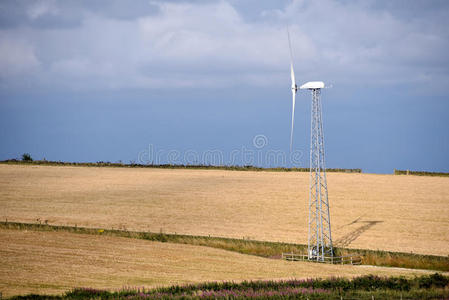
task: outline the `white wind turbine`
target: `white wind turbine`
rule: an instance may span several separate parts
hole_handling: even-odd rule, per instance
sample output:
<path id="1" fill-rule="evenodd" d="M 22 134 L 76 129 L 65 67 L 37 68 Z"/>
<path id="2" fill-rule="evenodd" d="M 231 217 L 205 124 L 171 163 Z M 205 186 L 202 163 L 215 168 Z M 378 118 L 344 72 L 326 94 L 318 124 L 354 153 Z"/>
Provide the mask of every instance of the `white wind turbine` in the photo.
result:
<path id="1" fill-rule="evenodd" d="M 328 257 L 333 257 L 333 251 L 329 208 L 324 151 L 324 141 L 322 121 L 321 102 L 321 91 L 325 86 L 322 81 L 310 81 L 300 86 L 299 90 L 310 90 L 312 94 L 311 119 L 310 169 L 310 182 L 309 205 L 308 236 L 308 256 L 309 260 L 323 261 Z M 296 84 L 294 71 L 292 50 L 289 32 L 287 27 L 288 40 L 290 52 L 291 66 L 292 113 L 291 125 L 290 150 L 292 150 L 295 104 L 295 98 L 298 88 Z"/>
<path id="2" fill-rule="evenodd" d="M 288 29 L 287 30 L 288 39 L 290 54 L 291 79 L 292 101 L 292 112 L 291 127 L 290 146 L 290 150 L 292 150 L 293 137 L 294 125 L 295 103 L 295 98 L 298 88 L 296 84 L 293 63 L 293 57 L 291 44 L 290 35 Z M 324 82 L 320 81 L 310 81 L 300 86 L 299 89 L 310 89 L 308 90 L 316 89 L 320 89 L 325 88 Z"/>

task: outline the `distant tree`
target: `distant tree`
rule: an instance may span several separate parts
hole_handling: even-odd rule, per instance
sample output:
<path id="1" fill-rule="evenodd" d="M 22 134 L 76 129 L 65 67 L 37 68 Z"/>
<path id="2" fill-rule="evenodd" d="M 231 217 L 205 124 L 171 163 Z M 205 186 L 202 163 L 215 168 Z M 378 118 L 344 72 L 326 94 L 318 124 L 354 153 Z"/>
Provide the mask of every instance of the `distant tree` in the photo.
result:
<path id="1" fill-rule="evenodd" d="M 30 154 L 29 153 L 25 153 L 23 154 L 22 155 L 22 161 L 33 161 L 33 160 Z"/>

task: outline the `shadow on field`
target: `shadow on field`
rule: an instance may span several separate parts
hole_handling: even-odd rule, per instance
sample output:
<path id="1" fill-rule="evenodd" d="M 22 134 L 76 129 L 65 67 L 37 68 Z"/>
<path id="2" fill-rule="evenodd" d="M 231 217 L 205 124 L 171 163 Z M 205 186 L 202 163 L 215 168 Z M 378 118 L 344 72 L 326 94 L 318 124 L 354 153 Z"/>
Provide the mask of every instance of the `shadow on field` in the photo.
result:
<path id="1" fill-rule="evenodd" d="M 358 238 L 366 231 L 372 227 L 379 223 L 381 223 L 384 221 L 360 221 L 361 217 L 359 217 L 354 221 L 347 225 L 351 225 L 357 223 L 366 223 L 353 231 L 347 234 L 339 239 L 335 241 L 335 246 L 340 247 L 346 247 L 348 246 L 354 241 Z"/>

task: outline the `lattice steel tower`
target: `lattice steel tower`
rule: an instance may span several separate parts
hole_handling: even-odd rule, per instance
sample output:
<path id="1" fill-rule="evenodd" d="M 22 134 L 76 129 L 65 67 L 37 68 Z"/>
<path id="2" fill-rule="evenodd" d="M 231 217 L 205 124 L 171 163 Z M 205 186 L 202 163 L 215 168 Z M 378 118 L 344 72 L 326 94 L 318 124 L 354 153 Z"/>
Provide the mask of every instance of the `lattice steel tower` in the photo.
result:
<path id="1" fill-rule="evenodd" d="M 310 155 L 310 180 L 309 203 L 308 236 L 308 256 L 309 260 L 325 261 L 325 257 L 333 257 L 333 251 L 329 207 L 326 175 L 325 162 L 324 139 L 322 120 L 321 89 L 324 88 L 324 83 L 320 81 L 314 82 L 307 82 L 298 88 L 294 81 L 293 66 L 292 68 L 292 82 L 293 104 L 292 119 L 291 142 L 292 142 L 294 118 L 295 96 L 298 89 L 305 89 L 310 90 L 312 95 L 311 116 L 311 132 Z"/>
<path id="2" fill-rule="evenodd" d="M 292 149 L 294 122 L 295 100 L 297 91 L 303 89 L 310 90 L 312 95 L 311 116 L 311 133 L 310 156 L 310 183 L 309 206 L 308 235 L 308 260 L 324 261 L 326 257 L 333 257 L 333 250 L 331 234 L 331 229 L 325 163 L 325 158 L 323 128 L 322 123 L 321 99 L 320 95 L 321 89 L 325 87 L 323 81 L 314 81 L 305 83 L 298 88 L 296 84 L 293 63 L 293 58 L 289 32 L 287 31 L 290 51 L 291 75 L 292 105 L 291 133 L 290 140 L 290 151 Z"/>
<path id="3" fill-rule="evenodd" d="M 311 133 L 310 156 L 310 183 L 309 206 L 308 235 L 308 256 L 309 260 L 313 260 L 324 261 L 325 257 L 333 256 L 333 250 L 330 219 L 325 163 L 324 137 L 323 132 L 320 88 L 310 88 L 312 94 L 311 117 Z"/>

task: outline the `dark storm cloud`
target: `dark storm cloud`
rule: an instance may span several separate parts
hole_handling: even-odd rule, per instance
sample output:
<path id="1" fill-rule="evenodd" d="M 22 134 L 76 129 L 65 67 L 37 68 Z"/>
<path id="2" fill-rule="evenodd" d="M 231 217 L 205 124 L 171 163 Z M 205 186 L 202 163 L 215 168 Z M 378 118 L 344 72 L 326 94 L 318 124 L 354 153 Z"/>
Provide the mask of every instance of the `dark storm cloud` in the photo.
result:
<path id="1" fill-rule="evenodd" d="M 290 25 L 296 66 L 299 73 L 340 83 L 363 82 L 382 84 L 420 83 L 441 86 L 449 82 L 448 59 L 449 38 L 448 1 L 300 1 L 239 1 L 235 0 L 187 1 L 102 1 L 98 0 L 86 1 L 0 1 L 0 77 L 3 81 L 3 87 L 20 87 L 22 78 L 27 77 L 29 84 L 41 87 L 55 86 L 98 87 L 158 87 L 175 78 L 170 86 L 218 85 L 239 83 L 280 85 L 286 79 L 280 73 L 289 63 L 286 36 L 286 24 Z"/>

